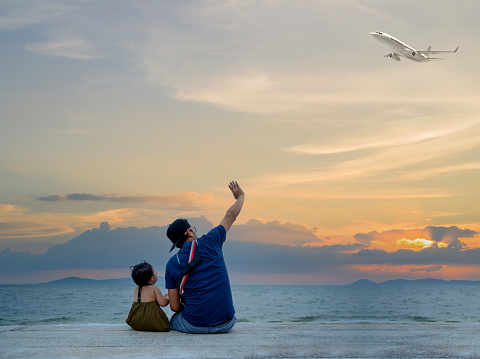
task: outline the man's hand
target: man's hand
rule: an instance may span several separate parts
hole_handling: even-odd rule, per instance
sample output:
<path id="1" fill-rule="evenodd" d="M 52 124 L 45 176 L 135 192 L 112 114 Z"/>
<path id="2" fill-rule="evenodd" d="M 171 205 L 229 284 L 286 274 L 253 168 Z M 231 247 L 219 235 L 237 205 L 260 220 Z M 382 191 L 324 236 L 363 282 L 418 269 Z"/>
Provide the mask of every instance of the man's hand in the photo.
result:
<path id="1" fill-rule="evenodd" d="M 245 198 L 244 192 L 241 188 L 236 181 L 231 181 L 228 186 L 232 193 L 236 201 L 227 211 L 224 217 L 220 223 L 225 229 L 227 233 L 228 232 L 233 223 L 236 219 L 242 208 Z"/>
<path id="2" fill-rule="evenodd" d="M 241 188 L 236 181 L 231 181 L 228 186 L 232 193 L 235 199 L 238 199 L 241 195 L 245 195 L 244 191 Z"/>

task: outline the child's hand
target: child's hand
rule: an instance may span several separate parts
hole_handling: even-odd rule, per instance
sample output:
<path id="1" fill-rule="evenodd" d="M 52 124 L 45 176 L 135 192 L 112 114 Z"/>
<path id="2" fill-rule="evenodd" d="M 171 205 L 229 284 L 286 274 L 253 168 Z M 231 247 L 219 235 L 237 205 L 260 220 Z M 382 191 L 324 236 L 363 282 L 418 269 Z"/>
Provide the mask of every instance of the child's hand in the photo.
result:
<path id="1" fill-rule="evenodd" d="M 169 297 L 168 293 L 166 293 L 162 296 L 165 296 L 163 297 L 169 301 Z"/>

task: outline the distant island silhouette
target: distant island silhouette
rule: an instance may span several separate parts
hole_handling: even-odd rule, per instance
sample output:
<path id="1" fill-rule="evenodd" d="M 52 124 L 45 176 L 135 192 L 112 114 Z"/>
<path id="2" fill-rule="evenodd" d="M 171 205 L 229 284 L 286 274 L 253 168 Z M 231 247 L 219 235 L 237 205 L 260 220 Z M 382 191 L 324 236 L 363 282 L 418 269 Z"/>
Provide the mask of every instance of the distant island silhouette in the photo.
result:
<path id="1" fill-rule="evenodd" d="M 52 281 L 45 283 L 39 283 L 36 285 L 129 285 L 136 286 L 131 278 L 109 279 L 99 280 L 85 278 L 73 277 L 68 277 L 61 279 Z"/>
<path id="2" fill-rule="evenodd" d="M 389 280 L 379 283 L 377 283 L 367 279 L 362 279 L 347 285 L 350 286 L 404 286 L 427 285 L 480 285 L 480 281 L 458 280 L 445 280 L 430 278 L 426 279 L 407 280 L 403 279 Z M 38 286 L 47 285 L 130 285 L 135 286 L 131 278 L 109 279 L 99 280 L 75 277 L 69 277 L 44 283 L 26 284 L 16 284 L 19 285 L 40 285 Z M 160 283 L 163 279 L 163 277 L 159 277 Z M 0 286 L 5 285 L 9 285 L 7 284 L 0 284 Z"/>
<path id="3" fill-rule="evenodd" d="M 379 283 L 374 282 L 367 279 L 362 279 L 350 284 L 350 286 L 383 286 L 406 285 L 480 285 L 480 281 L 458 280 L 445 280 L 430 278 L 426 279 L 422 279 L 410 280 L 403 279 L 389 280 Z"/>

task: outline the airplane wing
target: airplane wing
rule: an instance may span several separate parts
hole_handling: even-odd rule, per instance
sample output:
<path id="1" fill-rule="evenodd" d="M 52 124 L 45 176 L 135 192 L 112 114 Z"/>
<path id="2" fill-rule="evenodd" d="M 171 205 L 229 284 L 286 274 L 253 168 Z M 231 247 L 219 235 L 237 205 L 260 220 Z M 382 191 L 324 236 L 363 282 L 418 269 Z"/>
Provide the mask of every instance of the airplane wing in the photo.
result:
<path id="1" fill-rule="evenodd" d="M 431 54 L 448 53 L 456 53 L 459 48 L 458 46 L 455 50 L 451 51 L 432 51 L 430 50 L 418 51 L 419 50 L 415 51 L 420 54 L 428 55 Z"/>

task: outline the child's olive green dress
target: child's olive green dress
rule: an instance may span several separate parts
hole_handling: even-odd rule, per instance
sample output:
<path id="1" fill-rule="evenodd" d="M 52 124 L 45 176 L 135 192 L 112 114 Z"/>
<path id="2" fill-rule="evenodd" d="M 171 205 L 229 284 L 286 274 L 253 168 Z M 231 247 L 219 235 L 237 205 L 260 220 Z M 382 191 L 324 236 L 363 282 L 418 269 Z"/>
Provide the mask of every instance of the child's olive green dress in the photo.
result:
<path id="1" fill-rule="evenodd" d="M 140 295 L 138 301 L 133 303 L 126 321 L 129 326 L 136 330 L 143 331 L 157 331 L 166 332 L 170 330 L 169 322 L 168 318 L 159 305 L 157 301 L 147 302 L 140 302 Z"/>

